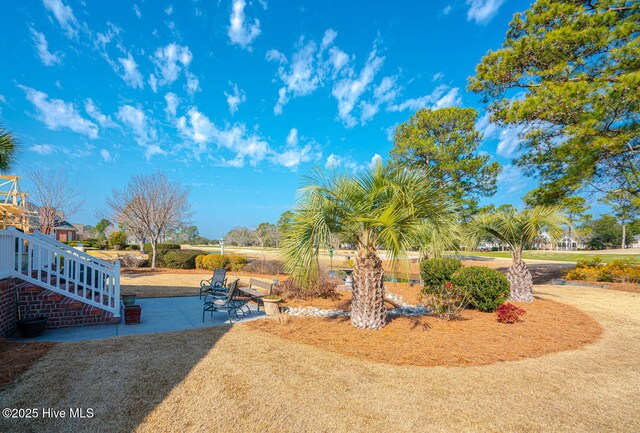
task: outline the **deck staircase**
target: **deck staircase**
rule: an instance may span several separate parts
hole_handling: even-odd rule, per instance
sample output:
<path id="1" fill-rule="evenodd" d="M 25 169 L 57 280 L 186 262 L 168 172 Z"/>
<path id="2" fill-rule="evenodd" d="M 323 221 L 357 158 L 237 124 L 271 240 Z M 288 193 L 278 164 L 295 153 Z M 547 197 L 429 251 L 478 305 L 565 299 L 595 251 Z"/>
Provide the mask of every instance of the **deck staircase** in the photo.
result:
<path id="1" fill-rule="evenodd" d="M 71 247 L 39 232 L 27 234 L 11 227 L 5 230 L 0 230 L 0 279 L 9 278 L 18 278 L 25 282 L 90 306 L 94 310 L 102 310 L 112 314 L 114 318 L 120 317 L 120 265 L 118 260 L 112 264 Z"/>

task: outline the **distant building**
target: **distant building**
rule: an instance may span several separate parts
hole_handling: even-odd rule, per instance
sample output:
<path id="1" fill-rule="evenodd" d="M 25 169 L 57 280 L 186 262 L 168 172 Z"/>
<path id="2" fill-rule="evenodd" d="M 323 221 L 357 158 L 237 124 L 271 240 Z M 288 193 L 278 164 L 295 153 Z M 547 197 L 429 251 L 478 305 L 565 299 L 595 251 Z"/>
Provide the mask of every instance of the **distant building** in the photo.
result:
<path id="1" fill-rule="evenodd" d="M 632 248 L 640 248 L 640 235 L 635 235 L 632 239 L 630 246 Z"/>
<path id="2" fill-rule="evenodd" d="M 56 223 L 54 229 L 56 240 L 61 242 L 65 242 L 77 240 L 77 228 L 68 222 L 63 220 Z"/>

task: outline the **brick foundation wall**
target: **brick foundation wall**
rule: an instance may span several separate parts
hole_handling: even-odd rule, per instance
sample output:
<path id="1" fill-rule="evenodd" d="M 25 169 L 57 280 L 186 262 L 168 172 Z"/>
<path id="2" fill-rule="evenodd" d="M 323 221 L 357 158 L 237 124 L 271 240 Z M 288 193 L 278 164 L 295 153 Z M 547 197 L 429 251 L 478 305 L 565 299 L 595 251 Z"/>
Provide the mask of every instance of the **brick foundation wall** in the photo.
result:
<path id="1" fill-rule="evenodd" d="M 12 278 L 7 278 L 0 280 L 0 337 L 5 337 L 10 335 L 16 330 L 16 293 L 15 286 L 17 282 Z"/>
<path id="2" fill-rule="evenodd" d="M 47 328 L 63 328 L 68 327 L 98 324 L 119 323 L 120 318 L 114 318 L 112 313 L 103 310 L 32 284 L 24 283 L 18 287 L 18 303 L 21 318 L 31 318 L 39 316 L 46 316 L 48 320 Z"/>
<path id="3" fill-rule="evenodd" d="M 116 323 L 120 323 L 120 318 L 114 318 L 112 313 L 103 310 L 65 296 L 15 278 L 7 278 L 0 281 L 0 337 L 7 337 L 15 332 L 17 316 L 16 309 L 17 304 L 22 319 L 44 316 L 48 318 L 47 329 L 89 325 Z"/>

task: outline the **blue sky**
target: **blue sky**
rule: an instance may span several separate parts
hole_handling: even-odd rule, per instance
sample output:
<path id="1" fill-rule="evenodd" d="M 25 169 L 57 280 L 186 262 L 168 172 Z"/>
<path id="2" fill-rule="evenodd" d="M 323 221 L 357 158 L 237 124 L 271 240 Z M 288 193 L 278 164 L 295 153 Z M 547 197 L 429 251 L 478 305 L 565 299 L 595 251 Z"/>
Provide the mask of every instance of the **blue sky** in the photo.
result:
<path id="1" fill-rule="evenodd" d="M 505 166 L 497 194 L 484 202 L 520 204 L 520 197 L 535 185 L 510 164 L 517 151 L 517 131 L 500 129 L 488 123 L 477 96 L 466 91 L 466 82 L 484 53 L 500 47 L 513 13 L 527 9 L 528 1 L 477 0 L 396 2 L 370 1 L 279 1 L 262 0 L 97 2 L 46 0 L 27 2 L 10 2 L 4 6 L 3 36 L 0 42 L 0 120 L 20 139 L 21 150 L 15 174 L 24 176 L 30 169 L 52 167 L 64 169 L 84 190 L 85 205 L 71 221 L 92 224 L 111 190 L 125 185 L 130 175 L 162 169 L 174 180 L 179 180 L 191 188 L 192 220 L 206 237 L 218 237 L 236 225 L 254 226 L 263 221 L 275 222 L 281 213 L 293 206 L 302 175 L 315 165 L 359 170 L 375 158 L 388 159 L 393 128 L 421 107 L 470 106 L 480 109 L 479 127 L 486 133 L 482 149 Z M 27 192 L 30 184 L 25 180 L 22 186 Z"/>

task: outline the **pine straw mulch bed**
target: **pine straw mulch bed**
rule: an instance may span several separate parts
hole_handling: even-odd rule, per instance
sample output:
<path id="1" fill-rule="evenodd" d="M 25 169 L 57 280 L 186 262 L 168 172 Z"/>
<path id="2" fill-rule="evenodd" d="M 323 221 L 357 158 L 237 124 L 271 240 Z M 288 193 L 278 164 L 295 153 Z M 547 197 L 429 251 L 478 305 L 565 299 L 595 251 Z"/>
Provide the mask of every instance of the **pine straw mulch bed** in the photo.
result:
<path id="1" fill-rule="evenodd" d="M 348 318 L 325 319 L 315 318 L 291 318 L 284 324 L 271 320 L 262 320 L 246 323 L 250 328 L 269 333 L 290 341 L 309 345 L 344 355 L 385 364 L 424 366 L 471 366 L 536 357 L 555 352 L 577 349 L 598 339 L 603 331 L 601 325 L 585 313 L 574 307 L 545 299 L 536 298 L 535 303 L 513 303 L 528 311 L 523 322 L 511 325 L 498 323 L 494 313 L 484 313 L 473 310 L 465 310 L 461 319 L 448 322 L 429 316 L 417 318 L 403 317 L 390 317 L 387 326 L 379 331 L 365 331 L 352 327 Z"/>
<path id="2" fill-rule="evenodd" d="M 0 364 L 2 367 L 0 370 L 0 390 L 6 387 L 18 378 L 36 362 L 47 354 L 51 348 L 55 345 L 55 343 L 45 342 L 32 342 L 28 343 L 20 342 L 11 342 L 4 339 L 0 339 Z"/>

